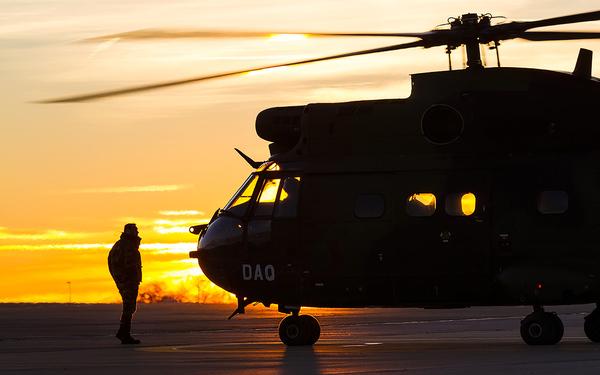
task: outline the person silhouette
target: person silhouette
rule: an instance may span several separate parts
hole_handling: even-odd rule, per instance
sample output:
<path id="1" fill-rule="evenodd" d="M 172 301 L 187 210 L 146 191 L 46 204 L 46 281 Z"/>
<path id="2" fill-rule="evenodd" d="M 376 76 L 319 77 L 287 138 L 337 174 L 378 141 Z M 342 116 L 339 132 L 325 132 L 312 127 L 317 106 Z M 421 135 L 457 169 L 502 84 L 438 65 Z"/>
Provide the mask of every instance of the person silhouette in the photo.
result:
<path id="1" fill-rule="evenodd" d="M 130 223 L 125 225 L 124 230 L 121 235 L 119 240 L 115 243 L 109 253 L 108 260 L 109 271 L 117 287 L 122 298 L 122 312 L 120 320 L 120 326 L 116 336 L 123 344 L 139 344 L 140 340 L 134 339 L 130 334 L 132 319 L 137 309 L 137 300 L 139 285 L 142 279 L 142 271 L 141 256 L 139 250 L 141 240 L 136 224 Z"/>

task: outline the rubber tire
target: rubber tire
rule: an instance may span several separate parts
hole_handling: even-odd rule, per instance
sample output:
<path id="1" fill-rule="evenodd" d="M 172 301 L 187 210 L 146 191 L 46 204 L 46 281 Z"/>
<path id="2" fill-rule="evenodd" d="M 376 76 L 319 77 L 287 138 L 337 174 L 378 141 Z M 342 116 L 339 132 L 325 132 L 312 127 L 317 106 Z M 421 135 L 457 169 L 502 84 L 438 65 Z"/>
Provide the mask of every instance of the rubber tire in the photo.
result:
<path id="1" fill-rule="evenodd" d="M 300 318 L 301 319 L 306 321 L 310 328 L 310 333 L 309 338 L 307 341 L 306 345 L 311 345 L 315 344 L 318 340 L 320 336 L 321 328 L 320 330 L 320 325 L 317 319 L 314 317 L 310 315 L 301 315 Z"/>
<path id="2" fill-rule="evenodd" d="M 593 312 L 584 318 L 584 331 L 589 340 L 593 342 L 600 342 L 600 313 L 598 310 L 594 310 Z"/>
<path id="3" fill-rule="evenodd" d="M 562 321 L 555 312 L 546 312 L 545 314 L 547 315 L 553 320 L 555 331 L 554 337 L 550 343 L 552 345 L 554 345 L 560 342 L 563 337 L 564 333 L 564 325 Z"/>
<path id="4" fill-rule="evenodd" d="M 279 335 L 282 342 L 288 346 L 294 346 L 307 345 L 311 337 L 311 327 L 309 321 L 297 315 L 289 315 L 282 320 L 279 325 Z"/>
<path id="5" fill-rule="evenodd" d="M 520 331 L 521 336 L 524 342 L 530 345 L 552 345 L 556 336 L 556 329 L 554 319 L 546 313 L 537 312 L 529 315 L 521 322 Z"/>

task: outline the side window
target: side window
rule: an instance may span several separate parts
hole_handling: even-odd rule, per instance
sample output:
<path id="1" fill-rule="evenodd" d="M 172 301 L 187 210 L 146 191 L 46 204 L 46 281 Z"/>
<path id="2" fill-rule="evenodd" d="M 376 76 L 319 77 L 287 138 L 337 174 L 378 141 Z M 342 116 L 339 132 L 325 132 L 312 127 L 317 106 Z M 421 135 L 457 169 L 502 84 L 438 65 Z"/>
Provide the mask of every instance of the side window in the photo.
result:
<path id="1" fill-rule="evenodd" d="M 436 198 L 434 194 L 430 193 L 416 193 L 409 196 L 406 200 L 406 212 L 408 216 L 415 217 L 424 217 L 433 215 L 436 209 Z"/>
<path id="2" fill-rule="evenodd" d="M 476 203 L 476 196 L 472 193 L 456 193 L 448 195 L 445 202 L 445 210 L 448 215 L 453 216 L 468 216 L 472 215 L 475 211 Z"/>
<path id="3" fill-rule="evenodd" d="M 298 197 L 299 193 L 300 177 L 288 177 L 283 180 L 282 187 L 275 212 L 275 217 L 293 217 L 297 216 Z"/>
<path id="4" fill-rule="evenodd" d="M 355 200 L 355 206 L 354 208 L 356 217 L 361 218 L 377 218 L 382 216 L 385 208 L 385 204 L 384 197 L 380 195 L 358 195 Z"/>
<path id="5" fill-rule="evenodd" d="M 550 191 L 542 191 L 538 196 L 537 209 L 543 214 L 559 214 L 563 213 L 567 211 L 569 202 L 568 195 L 565 191 L 557 190 Z"/>

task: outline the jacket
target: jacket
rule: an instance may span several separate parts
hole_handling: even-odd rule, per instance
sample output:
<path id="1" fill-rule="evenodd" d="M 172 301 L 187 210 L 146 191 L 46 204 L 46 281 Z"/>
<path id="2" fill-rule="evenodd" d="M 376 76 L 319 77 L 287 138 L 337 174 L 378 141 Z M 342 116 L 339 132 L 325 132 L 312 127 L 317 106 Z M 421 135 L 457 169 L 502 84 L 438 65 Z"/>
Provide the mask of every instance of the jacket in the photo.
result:
<path id="1" fill-rule="evenodd" d="M 108 260 L 109 271 L 114 280 L 117 284 L 139 284 L 142 279 L 142 270 L 141 257 L 139 249 L 141 238 L 123 233 L 118 241 L 113 246 L 109 253 Z"/>

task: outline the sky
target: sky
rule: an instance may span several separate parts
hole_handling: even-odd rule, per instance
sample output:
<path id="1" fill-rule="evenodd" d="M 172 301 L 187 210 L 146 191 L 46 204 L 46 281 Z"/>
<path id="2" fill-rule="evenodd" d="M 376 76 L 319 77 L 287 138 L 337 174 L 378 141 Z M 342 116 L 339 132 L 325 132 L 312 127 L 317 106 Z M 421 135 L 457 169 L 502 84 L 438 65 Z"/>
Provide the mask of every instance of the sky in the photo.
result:
<path id="1" fill-rule="evenodd" d="M 0 0 L 0 173 L 0 302 L 119 302 L 119 296 L 107 270 L 106 256 L 127 222 L 136 222 L 140 230 L 144 271 L 142 290 L 150 301 L 156 295 L 176 296 L 189 302 L 231 302 L 233 297 L 207 282 L 195 260 L 188 258 L 188 252 L 196 248 L 197 237 L 186 232 L 189 226 L 206 222 L 217 208 L 223 207 L 253 169 L 233 150 L 235 146 L 257 161 L 268 159 L 268 144 L 255 135 L 254 122 L 258 112 L 269 107 L 350 100 L 409 97 L 410 74 L 448 69 L 444 47 L 398 51 L 286 68 L 272 73 L 234 77 L 86 103 L 38 104 L 41 100 L 259 67 L 409 42 L 411 38 L 311 38 L 289 41 L 269 40 L 265 38 L 228 38 L 80 42 L 85 39 L 147 28 L 266 31 L 271 32 L 425 32 L 463 13 L 489 13 L 519 22 L 599 10 L 597 2 L 585 0 L 427 1 L 341 1 L 314 0 L 294 1 L 116 0 Z M 500 46 L 501 65 L 572 71 L 581 46 L 596 51 L 592 74 L 600 75 L 600 41 L 529 42 L 514 40 Z M 551 29 L 600 31 L 599 21 Z M 455 69 L 463 64 L 459 50 L 452 57 Z M 486 52 L 488 66 L 495 66 L 495 54 Z"/>

